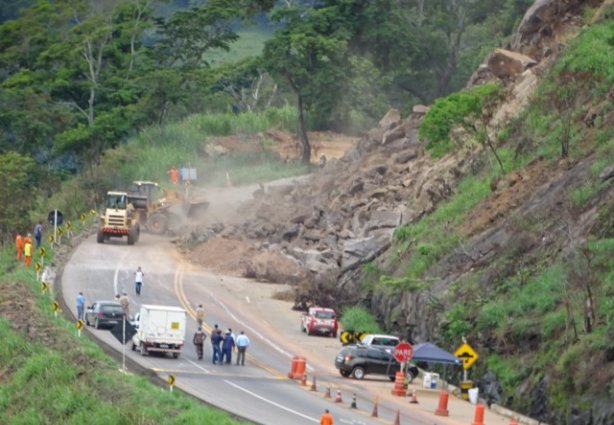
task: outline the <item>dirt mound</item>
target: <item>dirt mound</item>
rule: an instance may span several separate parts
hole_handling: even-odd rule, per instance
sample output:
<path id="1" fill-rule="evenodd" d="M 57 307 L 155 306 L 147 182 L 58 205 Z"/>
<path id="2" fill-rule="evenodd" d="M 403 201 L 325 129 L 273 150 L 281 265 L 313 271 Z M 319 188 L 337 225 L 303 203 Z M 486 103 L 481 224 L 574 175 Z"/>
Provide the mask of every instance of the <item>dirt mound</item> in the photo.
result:
<path id="1" fill-rule="evenodd" d="M 279 249 L 274 247 L 264 250 L 258 247 L 257 242 L 234 240 L 218 237 L 196 247 L 191 254 L 192 261 L 215 272 L 227 275 L 252 278 L 262 281 L 281 283 L 291 283 L 299 281 L 304 275 L 301 267 L 296 261 L 282 253 Z M 292 282 L 287 282 L 289 278 Z"/>

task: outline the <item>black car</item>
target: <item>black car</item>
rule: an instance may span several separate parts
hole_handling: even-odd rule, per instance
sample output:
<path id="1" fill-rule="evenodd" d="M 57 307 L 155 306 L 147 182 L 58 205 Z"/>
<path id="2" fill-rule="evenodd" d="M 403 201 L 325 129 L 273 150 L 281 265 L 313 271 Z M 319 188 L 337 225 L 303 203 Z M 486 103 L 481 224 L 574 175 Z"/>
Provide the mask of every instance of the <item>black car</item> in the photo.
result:
<path id="1" fill-rule="evenodd" d="M 123 310 L 119 302 L 113 301 L 96 301 L 86 309 L 85 316 L 85 321 L 88 326 L 93 326 L 97 329 L 104 326 L 111 327 L 115 326 L 117 324 L 122 322 L 123 314 Z"/>
<path id="2" fill-rule="evenodd" d="M 363 379 L 366 374 L 378 374 L 387 376 L 394 381 L 396 372 L 400 370 L 400 364 L 391 354 L 380 348 L 377 348 L 361 345 L 344 346 L 338 353 L 335 360 L 335 365 L 339 370 L 341 375 L 345 377 L 352 376 L 357 379 Z"/>

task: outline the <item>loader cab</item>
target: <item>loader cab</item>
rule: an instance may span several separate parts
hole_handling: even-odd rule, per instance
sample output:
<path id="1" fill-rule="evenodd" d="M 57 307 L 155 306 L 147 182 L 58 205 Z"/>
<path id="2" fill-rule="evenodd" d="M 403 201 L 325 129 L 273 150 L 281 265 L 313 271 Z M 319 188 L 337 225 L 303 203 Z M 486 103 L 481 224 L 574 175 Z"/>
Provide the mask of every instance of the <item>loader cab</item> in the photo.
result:
<path id="1" fill-rule="evenodd" d="M 130 193 L 139 197 L 147 198 L 148 203 L 151 203 L 163 197 L 163 192 L 159 186 L 158 183 L 149 181 L 134 181 L 131 186 Z"/>
<path id="2" fill-rule="evenodd" d="M 127 207 L 127 194 L 120 192 L 108 192 L 106 199 L 106 209 L 125 210 Z"/>

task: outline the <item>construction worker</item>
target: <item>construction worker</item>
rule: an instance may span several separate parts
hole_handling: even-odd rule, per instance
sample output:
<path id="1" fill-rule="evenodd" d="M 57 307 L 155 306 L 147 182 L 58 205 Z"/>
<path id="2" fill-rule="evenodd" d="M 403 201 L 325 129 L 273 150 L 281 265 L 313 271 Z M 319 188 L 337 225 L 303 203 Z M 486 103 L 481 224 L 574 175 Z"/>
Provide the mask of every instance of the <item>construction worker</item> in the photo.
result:
<path id="1" fill-rule="evenodd" d="M 26 238 L 24 245 L 24 249 L 23 250 L 25 258 L 25 266 L 29 268 L 31 264 L 32 254 L 33 248 L 32 244 L 31 237 L 30 238 Z"/>
<path id="2" fill-rule="evenodd" d="M 168 176 L 169 174 L 170 179 L 173 184 L 178 184 L 180 178 L 180 174 L 178 169 L 175 166 L 173 167 L 167 171 Z"/>
<path id="3" fill-rule="evenodd" d="M 16 243 L 17 257 L 17 262 L 21 262 L 23 258 L 24 242 L 21 232 L 18 231 L 17 234 L 15 242 Z"/>
<path id="4" fill-rule="evenodd" d="M 320 425 L 332 425 L 334 424 L 334 420 L 328 409 L 325 409 L 323 414 L 321 415 L 320 420 Z"/>
<path id="5" fill-rule="evenodd" d="M 119 302 L 123 310 L 125 317 L 128 318 L 129 316 L 129 304 L 130 302 L 127 293 L 124 291 L 122 295 L 119 299 Z"/>
<path id="6" fill-rule="evenodd" d="M 27 233 L 26 237 L 24 239 L 24 246 L 25 248 L 25 243 L 30 242 L 31 245 L 32 243 L 32 237 L 31 233 Z"/>
<path id="7" fill-rule="evenodd" d="M 195 345 L 197 353 L 198 360 L 202 360 L 203 356 L 203 345 L 205 340 L 207 336 L 203 331 L 201 327 L 199 326 L 197 331 L 196 332 L 193 337 L 193 344 Z"/>
<path id="8" fill-rule="evenodd" d="M 197 321 L 199 327 L 202 326 L 205 313 L 205 311 L 202 304 L 199 304 L 195 312 L 196 321 Z"/>

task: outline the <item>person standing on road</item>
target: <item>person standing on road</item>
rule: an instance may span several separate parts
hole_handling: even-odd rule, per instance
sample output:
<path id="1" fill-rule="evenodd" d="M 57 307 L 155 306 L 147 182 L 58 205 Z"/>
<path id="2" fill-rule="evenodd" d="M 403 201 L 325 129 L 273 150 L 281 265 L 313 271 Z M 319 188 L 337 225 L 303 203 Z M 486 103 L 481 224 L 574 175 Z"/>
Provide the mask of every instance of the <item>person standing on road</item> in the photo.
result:
<path id="1" fill-rule="evenodd" d="M 205 313 L 205 311 L 202 304 L 199 304 L 195 311 L 195 315 L 198 326 L 202 326 Z"/>
<path id="2" fill-rule="evenodd" d="M 84 314 L 85 298 L 83 294 L 84 293 L 80 291 L 77 296 L 76 299 L 77 319 L 79 320 L 83 320 L 84 318 Z"/>
<path id="3" fill-rule="evenodd" d="M 21 262 L 23 257 L 24 243 L 24 241 L 20 231 L 18 231 L 17 234 L 15 241 L 17 253 L 16 257 L 18 262 Z"/>
<path id="4" fill-rule="evenodd" d="M 223 339 L 222 346 L 222 363 L 231 364 L 232 358 L 232 351 L 235 346 L 235 342 L 230 330 L 228 330 L 225 335 Z"/>
<path id="5" fill-rule="evenodd" d="M 212 331 L 211 340 L 213 350 L 213 354 L 212 363 L 215 364 L 218 362 L 222 365 L 222 356 L 221 345 L 223 341 L 223 336 L 222 338 L 221 330 L 216 330 Z"/>
<path id="6" fill-rule="evenodd" d="M 143 284 L 143 280 L 144 274 L 141 268 L 141 266 L 138 266 L 137 270 L 135 273 L 135 290 L 137 295 L 140 295 L 142 286 Z"/>
<path id="7" fill-rule="evenodd" d="M 246 350 L 250 343 L 249 339 L 242 330 L 236 340 L 237 351 L 237 355 L 236 364 L 244 366 L 245 362 L 245 358 Z"/>
<path id="8" fill-rule="evenodd" d="M 36 248 L 40 248 L 41 244 L 43 227 L 42 225 L 42 221 L 39 221 L 36 225 L 34 231 L 35 235 L 34 235 L 36 242 Z"/>
<path id="9" fill-rule="evenodd" d="M 321 415 L 320 420 L 320 425 L 332 425 L 334 424 L 334 420 L 328 409 L 325 409 L 323 414 Z"/>
<path id="10" fill-rule="evenodd" d="M 203 345 L 207 335 L 203 332 L 201 327 L 199 327 L 193 337 L 193 344 L 194 344 L 196 348 L 197 354 L 199 360 L 202 360 L 203 356 Z"/>
<path id="11" fill-rule="evenodd" d="M 128 318 L 129 316 L 129 299 L 126 292 L 123 292 L 122 296 L 119 298 L 119 302 L 123 310 L 125 317 Z"/>

